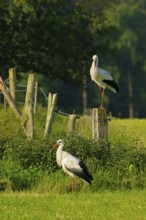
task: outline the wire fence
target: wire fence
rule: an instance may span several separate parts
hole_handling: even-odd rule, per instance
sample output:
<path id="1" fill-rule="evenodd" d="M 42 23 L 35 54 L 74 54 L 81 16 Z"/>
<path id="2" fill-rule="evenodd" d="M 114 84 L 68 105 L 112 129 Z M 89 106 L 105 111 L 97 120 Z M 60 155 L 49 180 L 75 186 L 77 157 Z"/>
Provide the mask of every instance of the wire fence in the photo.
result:
<path id="1" fill-rule="evenodd" d="M 27 86 L 22 84 L 17 84 L 16 94 L 17 92 L 16 98 L 17 96 L 16 100 L 16 104 L 23 105 L 25 101 L 26 90 Z M 38 102 L 42 104 L 42 107 L 45 107 L 46 109 L 48 101 L 48 97 L 46 93 L 43 88 L 39 85 L 38 88 L 39 88 L 37 96 L 38 98 Z M 68 116 L 71 115 L 62 111 L 57 107 L 55 108 L 55 112 L 64 116 Z M 0 100 L 1 104 L 5 104 L 3 95 L 1 91 L 0 92 Z M 7 79 L 4 81 L 7 87 L 9 88 L 9 80 Z"/>

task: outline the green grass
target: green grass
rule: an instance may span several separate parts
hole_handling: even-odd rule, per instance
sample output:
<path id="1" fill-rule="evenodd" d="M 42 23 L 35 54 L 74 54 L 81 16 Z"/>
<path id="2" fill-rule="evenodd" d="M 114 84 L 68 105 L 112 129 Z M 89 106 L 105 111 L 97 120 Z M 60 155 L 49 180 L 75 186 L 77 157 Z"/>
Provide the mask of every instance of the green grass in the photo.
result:
<path id="1" fill-rule="evenodd" d="M 78 220 L 82 219 L 95 220 L 146 220 L 146 191 L 113 191 L 115 192 L 107 191 L 103 192 L 93 193 L 89 192 L 79 193 L 56 194 L 52 193 L 47 194 L 29 193 L 4 193 L 0 195 L 0 213 L 1 219 L 5 220 L 20 219 L 27 219 L 44 220 L 48 219 L 53 220 L 61 219 L 68 220 Z"/>
<path id="2" fill-rule="evenodd" d="M 145 133 L 146 127 L 146 119 L 114 119 L 113 117 L 113 121 L 112 119 L 110 123 L 109 121 L 109 142 L 113 143 L 115 141 L 117 142 L 122 140 L 122 141 L 126 140 L 126 144 L 127 143 L 129 139 L 129 144 L 131 141 L 135 144 L 146 147 L 146 137 Z"/>
<path id="3" fill-rule="evenodd" d="M 135 142 L 136 142 L 142 146 L 146 146 L 146 137 L 145 133 L 146 127 L 146 119 L 122 119 L 112 118 L 111 121 L 108 122 L 108 127 L 109 141 L 111 144 L 115 142 L 122 141 L 126 141 L 127 144 L 128 139 L 130 144 L 131 140 Z M 91 116 L 84 116 L 77 120 L 76 127 L 77 130 L 80 135 L 86 138 L 92 138 L 92 121 Z"/>

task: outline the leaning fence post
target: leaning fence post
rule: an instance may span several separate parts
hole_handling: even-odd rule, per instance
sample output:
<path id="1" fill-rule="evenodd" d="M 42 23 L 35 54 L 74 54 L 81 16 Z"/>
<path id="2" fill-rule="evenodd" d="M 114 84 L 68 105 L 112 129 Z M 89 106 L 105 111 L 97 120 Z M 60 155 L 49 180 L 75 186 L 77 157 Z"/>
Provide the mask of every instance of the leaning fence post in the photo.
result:
<path id="1" fill-rule="evenodd" d="M 108 127 L 107 114 L 106 109 L 102 108 L 93 108 L 92 111 L 92 130 L 93 138 L 94 142 L 101 141 L 108 142 Z"/>
<path id="2" fill-rule="evenodd" d="M 47 114 L 46 121 L 45 132 L 44 137 L 48 137 L 46 136 L 49 135 L 51 132 L 52 124 L 54 116 L 54 112 L 57 100 L 57 94 L 53 94 L 49 93 L 48 98 L 48 105 Z"/>
<path id="3" fill-rule="evenodd" d="M 76 121 L 77 115 L 75 114 L 71 114 L 70 116 L 69 114 L 68 127 L 68 134 L 70 134 L 74 132 L 75 128 Z"/>
<path id="4" fill-rule="evenodd" d="M 12 97 L 15 102 L 16 99 L 16 72 L 15 68 L 10 68 L 9 71 L 9 90 Z"/>
<path id="5" fill-rule="evenodd" d="M 21 119 L 21 115 L 18 109 L 17 108 L 17 107 L 12 97 L 5 84 L 1 76 L 0 79 L 0 89 L 2 93 L 4 96 L 4 98 L 8 103 L 11 108 L 14 112 L 17 117 L 17 118 Z"/>
<path id="6" fill-rule="evenodd" d="M 25 128 L 27 137 L 28 139 L 32 139 L 34 134 L 34 130 L 33 115 L 33 100 L 34 90 L 35 74 L 29 74 L 28 79 L 26 95 L 25 100 L 25 104 L 23 110 L 22 119 L 22 123 Z"/>

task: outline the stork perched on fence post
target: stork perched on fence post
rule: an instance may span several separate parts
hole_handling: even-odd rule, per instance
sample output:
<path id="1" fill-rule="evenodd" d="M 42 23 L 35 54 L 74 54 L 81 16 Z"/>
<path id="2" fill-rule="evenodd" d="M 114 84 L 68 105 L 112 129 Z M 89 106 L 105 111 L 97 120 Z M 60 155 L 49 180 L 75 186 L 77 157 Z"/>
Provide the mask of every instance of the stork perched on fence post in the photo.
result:
<path id="1" fill-rule="evenodd" d="M 95 54 L 92 58 L 93 60 L 90 70 L 91 79 L 98 85 L 100 90 L 102 93 L 102 97 L 101 101 L 100 108 L 103 108 L 104 91 L 104 89 L 108 88 L 110 90 L 115 93 L 118 93 L 119 92 L 119 88 L 117 84 L 114 80 L 112 74 L 107 71 L 98 67 L 98 56 L 96 55 Z"/>
<path id="2" fill-rule="evenodd" d="M 51 151 L 56 148 L 58 147 L 56 155 L 57 164 L 63 168 L 64 172 L 68 174 L 68 175 L 72 177 L 72 193 L 74 190 L 74 177 L 77 176 L 82 179 L 86 182 L 91 185 L 91 183 L 93 179 L 92 175 L 88 170 L 87 166 L 85 165 L 83 161 L 76 157 L 72 155 L 65 151 L 63 151 L 64 144 L 64 140 L 60 139 L 57 142 L 50 150 Z"/>

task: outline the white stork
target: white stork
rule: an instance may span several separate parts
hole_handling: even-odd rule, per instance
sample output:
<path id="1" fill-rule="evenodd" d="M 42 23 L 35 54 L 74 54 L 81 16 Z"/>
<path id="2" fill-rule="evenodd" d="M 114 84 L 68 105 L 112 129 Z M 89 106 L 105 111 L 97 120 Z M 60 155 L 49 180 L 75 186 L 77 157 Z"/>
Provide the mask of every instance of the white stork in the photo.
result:
<path id="1" fill-rule="evenodd" d="M 115 93 L 118 93 L 119 92 L 119 88 L 117 84 L 114 80 L 112 74 L 107 71 L 98 67 L 98 56 L 96 55 L 95 54 L 92 58 L 93 60 L 90 70 L 91 79 L 99 86 L 99 90 L 102 92 L 102 96 L 100 108 L 103 108 L 104 91 L 104 89 L 108 88 L 110 90 Z"/>
<path id="2" fill-rule="evenodd" d="M 74 176 L 77 176 L 82 179 L 86 182 L 91 185 L 91 182 L 93 179 L 92 175 L 88 170 L 87 166 L 78 158 L 72 155 L 65 151 L 63 151 L 64 144 L 64 140 L 60 139 L 59 139 L 56 144 L 52 147 L 50 151 L 58 147 L 56 154 L 56 157 L 57 163 L 61 168 L 61 165 L 65 173 L 72 177 L 72 193 L 74 190 Z"/>

